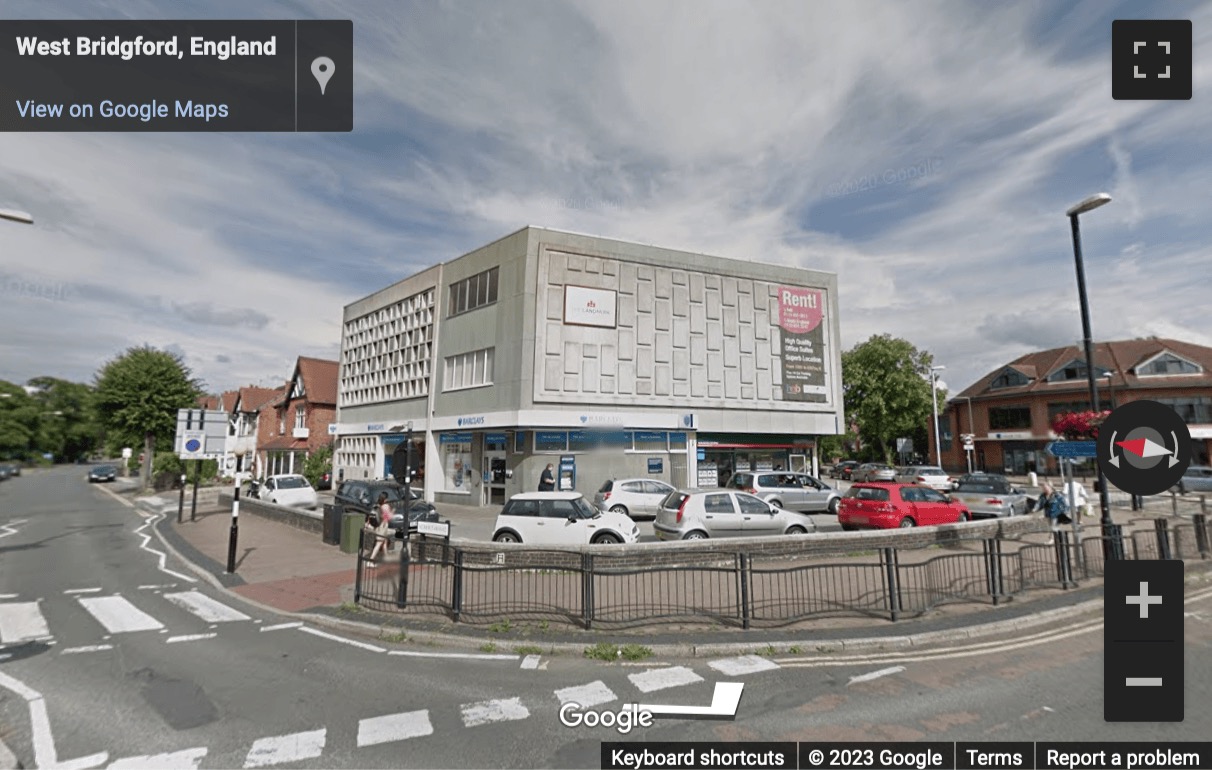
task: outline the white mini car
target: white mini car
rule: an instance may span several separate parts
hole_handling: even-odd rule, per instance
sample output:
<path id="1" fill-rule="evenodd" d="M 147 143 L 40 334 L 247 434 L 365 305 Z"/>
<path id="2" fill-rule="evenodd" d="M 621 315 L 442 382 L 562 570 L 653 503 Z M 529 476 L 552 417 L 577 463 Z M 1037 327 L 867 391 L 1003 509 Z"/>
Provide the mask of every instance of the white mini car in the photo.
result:
<path id="1" fill-rule="evenodd" d="M 292 474 L 271 476 L 266 479 L 259 492 L 259 499 L 282 506 L 307 508 L 313 510 L 318 507 L 318 498 L 317 493 L 304 476 Z"/>
<path id="2" fill-rule="evenodd" d="M 515 495 L 507 502 L 497 518 L 493 538 L 494 542 L 521 543 L 532 545 L 570 545 L 636 543 L 639 535 L 638 528 L 632 519 L 622 513 L 598 510 L 578 492 L 532 492 Z"/>

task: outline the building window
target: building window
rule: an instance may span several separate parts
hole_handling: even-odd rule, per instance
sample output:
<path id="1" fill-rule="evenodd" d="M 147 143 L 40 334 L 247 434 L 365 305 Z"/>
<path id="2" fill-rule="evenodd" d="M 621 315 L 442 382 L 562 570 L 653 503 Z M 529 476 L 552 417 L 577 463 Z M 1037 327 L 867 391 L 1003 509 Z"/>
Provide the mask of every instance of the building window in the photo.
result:
<path id="1" fill-rule="evenodd" d="M 1011 406 L 1007 407 L 991 407 L 988 411 L 990 430 L 1010 430 L 1031 428 L 1032 423 L 1031 416 L 1031 410 L 1029 406 Z"/>
<path id="2" fill-rule="evenodd" d="M 1087 366 L 1085 361 L 1076 359 L 1051 373 L 1047 378 L 1047 382 L 1051 383 L 1076 381 L 1079 380 L 1087 380 Z M 1098 379 L 1103 378 L 1108 372 L 1104 369 L 1096 367 L 1095 377 Z"/>
<path id="3" fill-rule="evenodd" d="M 450 285 L 448 311 L 448 317 L 464 313 L 496 302 L 498 298 L 498 286 L 499 268 L 495 267 L 488 270 Z"/>
<path id="4" fill-rule="evenodd" d="M 1212 398 L 1206 397 L 1179 397 L 1177 398 L 1155 398 L 1156 401 L 1172 408 L 1188 424 L 1205 424 L 1212 423 Z"/>
<path id="5" fill-rule="evenodd" d="M 444 390 L 448 391 L 492 385 L 493 379 L 494 349 L 488 348 L 445 358 L 445 367 Z"/>
<path id="6" fill-rule="evenodd" d="M 949 415 L 939 414 L 938 419 L 940 448 L 943 452 L 952 450 L 953 434 L 952 423 Z"/>
<path id="7" fill-rule="evenodd" d="M 1020 387 L 1029 384 L 1029 379 L 1019 371 L 1011 369 L 1006 369 L 991 382 L 990 389 L 1000 389 L 1014 387 Z"/>
<path id="8" fill-rule="evenodd" d="M 1136 372 L 1137 376 L 1169 376 L 1174 375 L 1197 374 L 1201 372 L 1203 367 L 1167 352 L 1155 358 L 1144 365 L 1137 368 Z"/>
<path id="9" fill-rule="evenodd" d="M 560 431 L 535 431 L 535 452 L 562 452 L 567 450 L 567 445 L 568 433 Z"/>
<path id="10" fill-rule="evenodd" d="M 301 406 L 296 408 L 295 413 L 295 429 L 303 429 L 305 426 L 305 415 L 304 408 Z"/>
<path id="11" fill-rule="evenodd" d="M 284 436 L 285 432 L 286 419 L 284 411 L 280 414 L 279 425 L 279 434 Z"/>

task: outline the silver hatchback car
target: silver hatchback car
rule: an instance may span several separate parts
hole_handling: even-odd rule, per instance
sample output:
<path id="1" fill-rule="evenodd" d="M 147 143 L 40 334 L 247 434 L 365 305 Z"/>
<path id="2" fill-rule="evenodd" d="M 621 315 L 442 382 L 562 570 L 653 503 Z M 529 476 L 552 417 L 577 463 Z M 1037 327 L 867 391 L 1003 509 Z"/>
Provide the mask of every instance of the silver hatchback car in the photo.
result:
<path id="1" fill-rule="evenodd" d="M 615 480 L 605 481 L 594 497 L 593 504 L 600 510 L 621 513 L 632 518 L 645 517 L 655 518 L 662 500 L 675 490 L 674 486 L 652 479 L 629 479 Z"/>
<path id="2" fill-rule="evenodd" d="M 841 495 L 840 491 L 807 474 L 777 471 L 773 472 L 743 472 L 734 474 L 726 487 L 747 492 L 781 508 L 803 512 L 825 512 L 836 514 Z"/>
<path id="3" fill-rule="evenodd" d="M 697 540 L 710 538 L 805 534 L 816 530 L 816 525 L 810 516 L 776 507 L 748 493 L 730 489 L 686 489 L 673 492 L 663 501 L 654 523 L 654 533 L 659 540 Z"/>

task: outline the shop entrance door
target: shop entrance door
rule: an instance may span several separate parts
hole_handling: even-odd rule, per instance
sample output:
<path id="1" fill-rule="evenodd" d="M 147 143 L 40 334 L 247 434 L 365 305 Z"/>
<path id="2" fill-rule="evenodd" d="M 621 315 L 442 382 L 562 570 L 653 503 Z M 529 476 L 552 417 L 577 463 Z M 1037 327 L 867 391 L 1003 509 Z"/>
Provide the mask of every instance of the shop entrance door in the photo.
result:
<path id="1" fill-rule="evenodd" d="M 486 451 L 483 460 L 483 493 L 485 505 L 504 505 L 506 497 L 505 489 L 506 473 L 506 453 L 502 450 Z"/>
<path id="2" fill-rule="evenodd" d="M 811 473 L 811 469 L 809 468 L 806 455 L 801 455 L 793 454 L 789 456 L 789 470 L 794 473 Z"/>

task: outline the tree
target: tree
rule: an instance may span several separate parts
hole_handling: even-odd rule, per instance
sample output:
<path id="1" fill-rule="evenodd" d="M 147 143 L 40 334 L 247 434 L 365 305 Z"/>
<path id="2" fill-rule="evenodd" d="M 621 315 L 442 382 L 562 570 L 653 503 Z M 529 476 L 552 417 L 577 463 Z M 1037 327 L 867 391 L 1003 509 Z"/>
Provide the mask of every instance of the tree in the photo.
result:
<path id="1" fill-rule="evenodd" d="M 333 452 L 333 444 L 327 444 L 309 455 L 306 459 L 303 466 L 303 474 L 311 485 L 318 488 L 320 476 L 331 471 Z"/>
<path id="2" fill-rule="evenodd" d="M 36 445 L 34 440 L 39 428 L 39 406 L 26 392 L 21 386 L 5 381 L 0 381 L 0 457 L 27 459 Z"/>
<path id="3" fill-rule="evenodd" d="M 189 369 L 176 354 L 145 346 L 140 348 L 131 348 L 105 365 L 96 376 L 95 402 L 102 424 L 108 435 L 132 446 L 142 441 L 146 460 L 141 469 L 144 490 L 149 484 L 156 443 L 171 444 L 175 434 L 177 410 L 194 407 L 202 391 L 201 383 L 193 378 Z"/>
<path id="4" fill-rule="evenodd" d="M 51 377 L 37 377 L 26 384 L 33 389 L 32 398 L 39 406 L 41 416 L 36 444 L 41 451 L 53 453 L 57 460 L 70 462 L 89 455 L 100 447 L 102 432 L 94 406 L 94 392 L 88 384 L 76 383 Z"/>
<path id="5" fill-rule="evenodd" d="M 860 440 L 885 462 L 890 462 L 897 437 L 913 436 L 932 420 L 930 369 L 933 359 L 929 353 L 919 350 L 908 341 L 887 335 L 876 335 L 842 354 L 844 407 L 847 419 L 857 425 Z M 946 392 L 939 389 L 940 415 Z"/>

